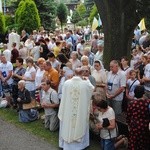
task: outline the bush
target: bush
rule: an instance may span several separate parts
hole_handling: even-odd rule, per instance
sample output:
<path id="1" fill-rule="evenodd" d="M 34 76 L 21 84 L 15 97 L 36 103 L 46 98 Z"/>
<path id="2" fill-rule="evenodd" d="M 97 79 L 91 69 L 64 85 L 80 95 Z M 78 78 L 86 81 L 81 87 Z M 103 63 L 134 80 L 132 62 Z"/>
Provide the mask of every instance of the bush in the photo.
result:
<path id="1" fill-rule="evenodd" d="M 80 21 L 75 25 L 79 26 L 84 27 L 82 26 L 87 26 L 88 24 L 86 20 L 82 20 Z"/>
<path id="2" fill-rule="evenodd" d="M 3 34 L 5 33 L 5 19 L 3 14 L 1 12 L 0 15 L 0 33 Z"/>
<path id="3" fill-rule="evenodd" d="M 6 31 L 13 29 L 17 30 L 16 29 L 16 25 L 15 24 L 14 17 L 13 17 L 10 15 L 6 15 L 4 16 L 5 18 Z"/>
<path id="4" fill-rule="evenodd" d="M 39 28 L 41 26 L 40 23 L 40 19 L 37 8 L 36 7 L 35 2 L 30 0 L 24 0 L 26 1 L 21 1 L 22 4 L 20 5 L 19 3 L 19 5 L 21 8 L 18 7 L 17 11 L 16 12 L 16 24 L 18 24 L 19 31 L 20 33 L 23 29 L 25 30 L 29 33 L 30 33 L 34 30 Z"/>
<path id="5" fill-rule="evenodd" d="M 57 15 L 61 24 L 61 28 L 62 28 L 63 24 L 67 22 L 67 14 L 68 12 L 67 7 L 64 3 L 60 3 L 57 8 Z"/>

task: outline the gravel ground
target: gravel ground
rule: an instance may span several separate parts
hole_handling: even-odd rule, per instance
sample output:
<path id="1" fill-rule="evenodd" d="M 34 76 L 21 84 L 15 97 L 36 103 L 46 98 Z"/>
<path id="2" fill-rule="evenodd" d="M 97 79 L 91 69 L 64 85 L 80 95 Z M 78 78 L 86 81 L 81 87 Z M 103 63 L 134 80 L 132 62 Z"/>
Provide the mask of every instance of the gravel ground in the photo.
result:
<path id="1" fill-rule="evenodd" d="M 11 124 L 6 122 L 0 118 L 0 150 L 57 150 L 60 148 L 55 148 L 55 147 L 51 145 L 47 142 L 33 135 L 26 131 L 16 127 L 15 125 Z"/>

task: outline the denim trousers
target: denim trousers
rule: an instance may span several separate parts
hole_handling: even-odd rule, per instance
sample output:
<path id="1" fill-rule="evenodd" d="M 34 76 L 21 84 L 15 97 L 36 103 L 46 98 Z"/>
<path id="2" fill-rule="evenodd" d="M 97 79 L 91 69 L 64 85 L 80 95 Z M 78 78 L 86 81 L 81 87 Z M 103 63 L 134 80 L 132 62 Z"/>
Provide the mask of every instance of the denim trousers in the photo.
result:
<path id="1" fill-rule="evenodd" d="M 101 139 L 101 146 L 102 150 L 115 150 L 114 143 L 114 139 Z"/>

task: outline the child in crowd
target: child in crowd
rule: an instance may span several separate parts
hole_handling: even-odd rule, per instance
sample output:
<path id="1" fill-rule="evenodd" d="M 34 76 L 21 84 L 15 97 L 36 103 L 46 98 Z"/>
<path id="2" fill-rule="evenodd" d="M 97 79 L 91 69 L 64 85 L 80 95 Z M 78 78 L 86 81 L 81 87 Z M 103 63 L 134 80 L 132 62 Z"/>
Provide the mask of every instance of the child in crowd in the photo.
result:
<path id="1" fill-rule="evenodd" d="M 129 77 L 130 77 L 127 81 L 126 92 L 126 96 L 128 99 L 129 100 L 133 100 L 134 98 L 134 91 L 136 87 L 136 86 L 140 85 L 140 83 L 138 79 L 136 77 L 136 71 L 135 70 L 131 70 L 129 73 Z"/>

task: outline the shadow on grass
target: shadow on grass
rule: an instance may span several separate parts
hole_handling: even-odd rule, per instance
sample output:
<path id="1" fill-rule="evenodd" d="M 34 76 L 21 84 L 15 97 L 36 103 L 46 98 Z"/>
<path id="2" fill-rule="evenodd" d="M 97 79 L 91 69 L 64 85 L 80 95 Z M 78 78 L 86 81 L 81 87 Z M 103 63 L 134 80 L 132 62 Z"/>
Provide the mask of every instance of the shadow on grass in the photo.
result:
<path id="1" fill-rule="evenodd" d="M 8 109 L 0 109 L 0 118 L 1 118 L 6 121 L 13 124 L 18 127 L 30 132 L 46 141 L 47 141 L 51 144 L 56 147 L 58 147 L 58 135 L 59 135 L 58 131 L 54 132 L 50 132 L 50 131 L 44 128 L 43 120 L 37 120 L 33 122 L 27 123 L 20 123 L 18 120 L 18 113 L 16 112 L 17 111 L 10 108 L 6 108 Z M 91 136 L 90 143 L 90 147 L 89 147 L 85 150 L 100 150 L 100 145 L 98 139 L 99 138 L 92 135 Z"/>

